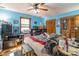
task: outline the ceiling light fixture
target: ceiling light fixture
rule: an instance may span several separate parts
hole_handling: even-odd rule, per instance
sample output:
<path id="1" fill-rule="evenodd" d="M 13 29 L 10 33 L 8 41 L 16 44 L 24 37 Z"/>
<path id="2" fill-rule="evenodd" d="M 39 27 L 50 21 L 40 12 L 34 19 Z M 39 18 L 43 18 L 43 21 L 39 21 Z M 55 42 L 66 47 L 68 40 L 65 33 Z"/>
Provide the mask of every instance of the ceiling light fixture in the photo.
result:
<path id="1" fill-rule="evenodd" d="M 37 9 L 35 9 L 33 10 L 35 14 L 39 14 L 37 13 L 41 12 Z"/>

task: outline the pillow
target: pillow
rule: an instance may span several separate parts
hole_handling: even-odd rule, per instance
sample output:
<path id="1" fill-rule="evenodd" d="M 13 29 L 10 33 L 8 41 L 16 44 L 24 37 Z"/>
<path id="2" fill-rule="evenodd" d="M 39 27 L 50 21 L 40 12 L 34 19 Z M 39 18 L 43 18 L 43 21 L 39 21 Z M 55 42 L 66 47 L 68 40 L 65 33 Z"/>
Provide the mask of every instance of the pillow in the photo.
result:
<path id="1" fill-rule="evenodd" d="M 55 37 L 55 35 L 57 34 L 53 33 L 48 36 L 50 37 Z"/>
<path id="2" fill-rule="evenodd" d="M 37 39 L 39 39 L 43 38 L 39 35 L 35 35 L 37 36 L 32 36 Z"/>
<path id="3" fill-rule="evenodd" d="M 47 38 L 49 38 L 49 33 L 48 35 L 45 31 L 44 33 Z"/>
<path id="4" fill-rule="evenodd" d="M 49 38 L 44 39 L 47 41 L 51 39 Z"/>
<path id="5" fill-rule="evenodd" d="M 57 42 L 58 45 L 59 43 L 59 39 L 58 41 L 56 37 L 51 37 L 50 40 L 52 40 L 56 42 Z"/>
<path id="6" fill-rule="evenodd" d="M 43 39 L 43 41 L 44 39 L 46 43 L 49 39 L 50 41 L 49 37 L 47 37 L 42 34 L 41 35 Z"/>
<path id="7" fill-rule="evenodd" d="M 60 36 L 54 33 L 53 33 L 49 35 L 51 36 L 49 38 L 53 37 L 58 38 Z"/>
<path id="8" fill-rule="evenodd" d="M 44 39 L 48 38 L 43 34 L 41 34 L 41 37 Z"/>
<path id="9" fill-rule="evenodd" d="M 46 42 L 45 37 L 42 36 L 44 35 L 38 35 L 33 37 L 36 38 L 36 39 L 41 41 Z"/>

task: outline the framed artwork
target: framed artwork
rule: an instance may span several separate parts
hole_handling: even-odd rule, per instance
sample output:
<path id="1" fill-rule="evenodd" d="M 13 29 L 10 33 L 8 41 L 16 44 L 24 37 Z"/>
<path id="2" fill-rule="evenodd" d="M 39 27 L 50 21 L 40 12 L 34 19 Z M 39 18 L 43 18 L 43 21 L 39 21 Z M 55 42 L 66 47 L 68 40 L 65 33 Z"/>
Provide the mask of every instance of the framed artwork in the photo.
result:
<path id="1" fill-rule="evenodd" d="M 14 24 L 18 24 L 20 22 L 18 20 L 14 20 L 13 22 Z"/>
<path id="2" fill-rule="evenodd" d="M 63 27 L 62 27 L 65 31 L 67 29 L 67 25 L 68 25 L 67 19 L 63 19 L 62 21 Z"/>
<path id="3" fill-rule="evenodd" d="M 13 26 L 13 34 L 18 34 L 19 27 L 17 26 Z"/>
<path id="4" fill-rule="evenodd" d="M 37 24 L 37 21 L 34 21 L 34 24 Z"/>

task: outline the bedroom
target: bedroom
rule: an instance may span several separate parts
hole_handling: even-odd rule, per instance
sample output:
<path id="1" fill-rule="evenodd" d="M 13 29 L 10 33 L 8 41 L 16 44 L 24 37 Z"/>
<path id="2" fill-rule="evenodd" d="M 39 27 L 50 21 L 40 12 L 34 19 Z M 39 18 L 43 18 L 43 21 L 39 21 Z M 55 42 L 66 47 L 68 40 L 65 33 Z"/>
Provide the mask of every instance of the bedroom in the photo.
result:
<path id="1" fill-rule="evenodd" d="M 79 25 L 79 3 L 0 3 L 0 55 L 3 56 L 79 56 Z"/>

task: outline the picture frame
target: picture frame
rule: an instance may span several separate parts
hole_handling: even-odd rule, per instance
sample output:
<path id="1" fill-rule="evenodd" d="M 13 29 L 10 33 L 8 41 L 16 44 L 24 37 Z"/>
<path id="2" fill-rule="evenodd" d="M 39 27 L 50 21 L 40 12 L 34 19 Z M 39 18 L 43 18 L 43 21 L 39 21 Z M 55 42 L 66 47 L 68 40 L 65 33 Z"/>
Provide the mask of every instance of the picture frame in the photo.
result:
<path id="1" fill-rule="evenodd" d="M 18 24 L 20 22 L 18 20 L 14 20 L 13 22 L 14 24 Z"/>
<path id="2" fill-rule="evenodd" d="M 14 34 L 18 34 L 19 26 L 13 26 L 13 32 Z"/>
<path id="3" fill-rule="evenodd" d="M 68 26 L 67 19 L 68 18 L 62 20 L 63 27 L 62 27 L 65 31 L 67 28 L 67 24 Z"/>

